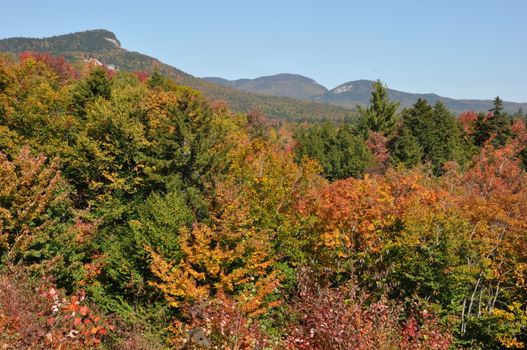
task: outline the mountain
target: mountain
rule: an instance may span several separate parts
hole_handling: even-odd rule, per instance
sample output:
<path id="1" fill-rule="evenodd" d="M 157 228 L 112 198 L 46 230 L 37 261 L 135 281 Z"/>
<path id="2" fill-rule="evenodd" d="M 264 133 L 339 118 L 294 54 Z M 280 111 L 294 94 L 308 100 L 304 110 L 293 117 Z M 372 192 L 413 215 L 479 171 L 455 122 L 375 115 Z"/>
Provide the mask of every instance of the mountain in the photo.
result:
<path id="1" fill-rule="evenodd" d="M 430 103 L 442 102 L 450 109 L 457 113 L 472 110 L 485 112 L 492 108 L 493 100 L 461 99 L 455 99 L 444 97 L 431 93 L 422 94 L 405 92 L 387 88 L 389 99 L 400 101 L 402 108 L 411 106 L 420 98 L 425 99 Z M 351 108 L 357 104 L 361 104 L 365 105 L 369 104 L 373 83 L 371 80 L 357 80 L 345 83 L 338 86 L 322 95 L 315 97 L 316 100 L 330 104 Z M 526 109 L 527 103 L 504 102 L 504 106 L 505 110 L 511 113 L 517 112 L 519 108 Z"/>
<path id="2" fill-rule="evenodd" d="M 355 115 L 352 109 L 357 104 L 368 105 L 373 82 L 369 80 L 359 80 L 347 82 L 329 90 L 312 79 L 304 76 L 293 74 L 280 74 L 252 79 L 229 80 L 216 77 L 198 78 L 149 56 L 124 49 L 115 34 L 107 30 L 100 29 L 44 38 L 10 38 L 0 40 L 0 52 L 19 53 L 25 51 L 49 52 L 55 55 L 61 55 L 71 62 L 95 59 L 110 67 L 126 71 L 145 71 L 150 72 L 155 69 L 179 82 L 199 90 L 210 100 L 225 100 L 234 112 L 248 112 L 254 109 L 258 109 L 271 118 L 300 121 L 341 120 Z M 401 101 L 401 107 L 407 107 L 416 102 L 418 98 L 426 98 L 431 104 L 440 101 L 456 113 L 469 110 L 488 111 L 492 105 L 492 100 L 454 99 L 433 94 L 420 94 L 388 89 L 390 99 Z M 527 111 L 527 103 L 505 102 L 504 107 L 506 111 L 514 113 L 520 108 Z"/>
<path id="3" fill-rule="evenodd" d="M 327 89 L 312 79 L 304 76 L 284 73 L 271 76 L 266 76 L 254 79 L 250 79 L 228 80 L 220 78 L 208 77 L 202 78 L 211 82 L 249 92 L 258 93 L 275 96 L 282 96 L 308 100 L 324 94 L 328 91 Z"/>
<path id="4" fill-rule="evenodd" d="M 99 29 L 65 35 L 55 36 L 47 38 L 27 38 L 19 37 L 0 40 L 0 50 L 8 52 L 20 52 L 25 51 L 44 52 L 57 53 L 73 51 L 101 52 L 122 47 L 114 33 L 106 30 Z"/>
<path id="5" fill-rule="evenodd" d="M 359 80 L 347 82 L 329 90 L 307 77 L 291 74 L 279 74 L 272 76 L 266 76 L 254 79 L 229 80 L 215 77 L 207 77 L 202 79 L 221 85 L 245 91 L 275 96 L 287 96 L 316 101 L 347 108 L 354 108 L 357 104 L 368 105 L 372 90 L 373 80 Z M 454 99 L 431 93 L 422 94 L 405 92 L 392 89 L 388 89 L 389 99 L 400 101 L 402 108 L 412 106 L 420 97 L 433 104 L 441 100 L 449 109 L 457 113 L 470 110 L 487 112 L 492 106 L 493 100 L 463 99 Z M 517 112 L 519 108 L 527 110 L 527 103 L 505 102 L 504 106 L 505 110 L 511 113 Z"/>
<path id="6" fill-rule="evenodd" d="M 0 52 L 6 52 L 16 54 L 26 51 L 47 52 L 56 55 L 64 56 L 67 61 L 74 63 L 86 60 L 95 59 L 109 67 L 125 71 L 142 71 L 151 72 L 155 69 L 183 85 L 189 86 L 199 90 L 210 100 L 225 100 L 234 112 L 248 112 L 257 108 L 269 117 L 289 121 L 293 120 L 300 121 L 342 120 L 353 115 L 353 110 L 344 107 L 331 105 L 307 99 L 302 100 L 284 96 L 273 96 L 269 94 L 260 94 L 243 91 L 195 77 L 183 71 L 164 63 L 150 56 L 141 53 L 125 50 L 115 34 L 107 30 L 99 29 L 45 38 L 9 38 L 0 40 Z M 304 89 L 309 92 L 309 87 Z M 282 93 L 284 89 L 279 89 Z M 268 91 L 276 91 L 272 89 Z"/>

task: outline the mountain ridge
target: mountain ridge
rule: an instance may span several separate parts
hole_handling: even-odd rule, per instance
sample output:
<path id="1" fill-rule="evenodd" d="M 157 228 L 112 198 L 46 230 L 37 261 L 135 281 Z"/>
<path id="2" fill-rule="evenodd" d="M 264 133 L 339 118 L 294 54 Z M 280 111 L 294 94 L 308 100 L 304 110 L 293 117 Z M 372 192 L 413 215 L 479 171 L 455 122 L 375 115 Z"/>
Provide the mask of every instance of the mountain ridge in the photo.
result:
<path id="1" fill-rule="evenodd" d="M 346 82 L 332 89 L 328 89 L 311 78 L 297 74 L 283 73 L 251 79 L 228 80 L 220 77 L 211 77 L 199 78 L 142 53 L 126 50 L 113 32 L 105 29 L 97 29 L 43 38 L 28 38 L 20 37 L 0 39 L 0 50 L 16 54 L 25 51 L 47 52 L 63 56 L 70 62 L 94 58 L 106 65 L 127 71 L 145 71 L 150 72 L 156 69 L 183 85 L 187 85 L 199 90 L 210 100 L 225 100 L 234 112 L 248 112 L 254 109 L 259 109 L 270 117 L 285 120 L 308 121 L 331 120 L 342 120 L 356 115 L 353 110 L 357 104 L 368 105 L 373 81 L 363 79 Z M 390 99 L 401 101 L 401 108 L 407 107 L 416 102 L 418 98 L 426 98 L 431 104 L 440 101 L 456 113 L 469 110 L 486 111 L 492 107 L 492 100 L 464 99 L 455 99 L 431 93 L 412 93 L 391 89 L 387 89 Z M 504 101 L 504 109 L 512 114 L 520 108 L 527 110 L 527 103 L 523 103 Z"/>
<path id="2" fill-rule="evenodd" d="M 222 100 L 227 102 L 232 111 L 247 113 L 256 108 L 269 117 L 287 121 L 300 121 L 317 122 L 323 120 L 333 120 L 340 121 L 354 116 L 354 111 L 348 108 L 330 105 L 315 101 L 303 100 L 287 97 L 250 93 L 216 84 L 207 81 L 193 76 L 173 66 L 166 64 L 155 58 L 135 51 L 129 51 L 122 47 L 115 34 L 110 31 L 102 29 L 97 29 L 43 38 L 25 38 L 21 37 L 0 39 L 0 52 L 7 52 L 13 54 L 18 54 L 25 51 L 46 52 L 62 56 L 68 61 L 73 63 L 86 60 L 95 59 L 107 66 L 126 71 L 140 71 L 151 72 L 155 70 L 175 80 L 180 84 L 192 87 L 202 92 L 205 97 L 212 101 Z M 106 39 L 115 39 L 117 45 Z"/>
<path id="3" fill-rule="evenodd" d="M 259 93 L 276 96 L 282 96 L 303 99 L 311 99 L 322 94 L 326 93 L 328 89 L 317 83 L 314 79 L 297 74 L 285 73 L 281 73 L 270 76 L 265 76 L 252 79 L 245 79 L 231 80 L 215 77 L 205 77 L 202 79 L 212 82 L 223 85 L 250 92 Z"/>
<path id="4" fill-rule="evenodd" d="M 85 31 L 40 38 L 16 37 L 0 39 L 0 50 L 10 52 L 32 51 L 39 52 L 47 52 L 54 53 L 72 51 L 81 51 L 100 52 L 117 48 L 121 48 L 121 44 L 116 35 L 111 31 L 103 29 L 94 29 Z"/>
<path id="5" fill-rule="evenodd" d="M 319 95 L 313 95 L 307 99 L 347 108 L 352 108 L 358 105 L 368 105 L 371 94 L 373 84 L 373 80 L 360 79 L 346 82 L 326 91 Z M 457 113 L 470 110 L 486 112 L 492 107 L 493 100 L 477 99 L 456 99 L 439 95 L 434 93 L 413 93 L 387 88 L 389 99 L 400 101 L 402 108 L 409 107 L 415 103 L 419 98 L 423 98 L 432 104 L 438 102 L 442 102 L 450 109 Z M 217 77 L 213 78 L 205 77 L 202 79 L 213 81 L 218 84 L 222 84 L 243 90 L 247 86 L 251 86 L 251 82 L 256 80 L 265 79 L 269 80 L 277 75 L 272 75 L 250 79 L 229 80 Z M 519 108 L 526 109 L 527 103 L 518 102 L 504 101 L 505 110 L 511 113 L 517 112 Z M 322 87 L 326 88 L 309 77 L 301 76 L 302 78 L 311 80 Z M 296 96 L 301 96 L 298 92 Z M 255 93 L 260 91 L 253 90 Z M 301 85 L 298 89 L 302 89 Z"/>

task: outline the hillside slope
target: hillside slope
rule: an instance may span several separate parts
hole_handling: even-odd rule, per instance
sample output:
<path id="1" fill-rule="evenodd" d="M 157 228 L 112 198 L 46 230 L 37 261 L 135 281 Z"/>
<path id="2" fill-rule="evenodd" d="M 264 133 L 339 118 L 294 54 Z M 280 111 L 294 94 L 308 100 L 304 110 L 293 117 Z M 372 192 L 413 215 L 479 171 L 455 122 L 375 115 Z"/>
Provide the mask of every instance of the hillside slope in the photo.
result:
<path id="1" fill-rule="evenodd" d="M 246 92 L 216 84 L 195 77 L 172 66 L 165 64 L 150 56 L 124 49 L 114 33 L 100 29 L 39 39 L 31 38 L 10 38 L 0 40 L 0 52 L 19 53 L 25 51 L 47 52 L 57 55 L 61 55 L 71 62 L 87 59 L 94 58 L 106 65 L 114 67 L 119 70 L 132 71 L 145 71 L 150 72 L 156 69 L 182 84 L 198 89 L 208 98 L 212 100 L 223 100 L 227 102 L 232 110 L 236 112 L 247 112 L 257 108 L 269 117 L 287 121 L 301 121 L 340 120 L 353 115 L 352 110 L 346 108 L 313 101 L 300 100 L 288 97 L 264 95 Z"/>

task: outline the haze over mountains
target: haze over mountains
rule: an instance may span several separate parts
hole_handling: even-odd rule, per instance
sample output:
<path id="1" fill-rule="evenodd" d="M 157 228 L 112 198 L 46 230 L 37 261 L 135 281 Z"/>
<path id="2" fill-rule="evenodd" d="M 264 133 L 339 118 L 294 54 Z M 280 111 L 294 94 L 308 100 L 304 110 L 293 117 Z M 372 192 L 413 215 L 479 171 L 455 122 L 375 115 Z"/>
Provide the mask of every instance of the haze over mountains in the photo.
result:
<path id="1" fill-rule="evenodd" d="M 45 38 L 10 38 L 0 40 L 0 52 L 19 53 L 25 51 L 47 52 L 57 55 L 61 55 L 71 62 L 94 59 L 111 68 L 128 71 L 144 71 L 151 72 L 156 69 L 182 84 L 198 89 L 210 100 L 225 100 L 233 111 L 248 112 L 253 109 L 257 108 L 270 117 L 285 120 L 304 120 L 308 121 L 327 120 L 340 120 L 354 115 L 352 108 L 359 104 L 369 104 L 372 81 L 366 80 L 358 80 L 345 83 L 330 90 L 310 78 L 294 74 L 280 74 L 252 79 L 228 80 L 221 78 L 198 78 L 149 56 L 124 49 L 115 34 L 107 30 L 99 29 Z M 389 98 L 402 102 L 400 107 L 407 107 L 416 102 L 418 98 L 426 98 L 431 104 L 441 100 L 447 107 L 455 112 L 460 112 L 469 110 L 486 111 L 492 106 L 492 100 L 458 100 L 431 94 L 416 94 L 389 89 Z M 527 110 L 527 103 L 504 102 L 505 109 L 509 112 L 515 112 L 520 108 Z"/>

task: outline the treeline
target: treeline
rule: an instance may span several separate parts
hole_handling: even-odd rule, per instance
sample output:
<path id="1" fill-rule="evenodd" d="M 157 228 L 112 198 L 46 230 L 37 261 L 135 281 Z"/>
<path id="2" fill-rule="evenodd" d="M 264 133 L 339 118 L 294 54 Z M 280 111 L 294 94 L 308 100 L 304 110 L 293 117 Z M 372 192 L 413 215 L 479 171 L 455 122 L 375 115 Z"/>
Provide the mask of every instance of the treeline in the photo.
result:
<path id="1" fill-rule="evenodd" d="M 376 84 L 370 107 L 360 110 L 359 122 L 313 126 L 275 124 L 257 111 L 245 115 L 230 112 L 225 102 L 207 102 L 198 91 L 179 85 L 157 73 L 121 73 L 87 65 L 76 71 L 63 60 L 44 54 L 24 54 L 17 63 L 6 57 L 0 59 L 0 343 L 5 348 L 108 349 L 220 348 L 225 349 L 378 349 L 523 348 L 525 340 L 527 256 L 524 237 L 527 229 L 527 177 L 524 170 L 527 133 L 524 120 L 503 115 L 498 98 L 489 115 L 464 114 L 458 119 L 440 104 L 431 106 L 424 100 L 399 114 L 380 83 Z"/>
<path id="2" fill-rule="evenodd" d="M 521 110 L 512 116 L 504 112 L 501 99 L 496 97 L 493 108 L 487 113 L 464 112 L 458 117 L 451 112 L 440 102 L 432 106 L 425 100 L 420 99 L 411 107 L 398 112 L 398 103 L 388 100 L 386 89 L 381 82 L 375 82 L 370 106 L 366 109 L 359 106 L 359 118 L 343 124 L 327 123 L 320 125 L 307 125 L 296 128 L 295 138 L 299 143 L 296 153 L 297 161 L 305 157 L 317 160 L 322 167 L 324 176 L 331 180 L 353 177 L 361 177 L 366 173 L 375 172 L 381 163 L 383 170 L 388 166 L 410 169 L 420 164 L 427 164 L 434 175 L 441 175 L 447 162 L 454 162 L 463 168 L 470 165 L 475 155 L 488 143 L 498 147 L 504 146 L 512 139 L 515 122 L 525 122 L 525 116 Z M 522 151 L 520 155 L 524 169 L 527 164 L 526 152 Z"/>

